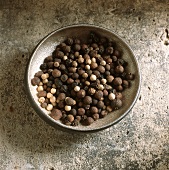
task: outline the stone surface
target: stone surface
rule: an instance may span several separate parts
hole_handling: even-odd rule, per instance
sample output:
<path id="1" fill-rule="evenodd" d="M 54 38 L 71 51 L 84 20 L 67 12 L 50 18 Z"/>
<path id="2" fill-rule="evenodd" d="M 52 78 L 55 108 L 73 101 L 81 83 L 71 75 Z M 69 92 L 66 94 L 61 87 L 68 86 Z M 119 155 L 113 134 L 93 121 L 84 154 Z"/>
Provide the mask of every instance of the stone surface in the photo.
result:
<path id="1" fill-rule="evenodd" d="M 5 170 L 30 170 L 34 169 L 39 170 L 98 170 L 102 169 L 109 170 L 165 170 L 169 169 L 169 78 L 169 45 L 163 44 L 167 39 L 167 30 L 169 30 L 169 0 L 151 0 L 147 1 L 141 0 L 134 1 L 130 0 L 86 0 L 82 1 L 78 0 L 39 1 L 33 0 L 17 0 L 13 1 L 7 0 L 0 0 L 0 81 L 0 145 L 0 169 Z M 29 58 L 33 50 L 39 41 L 50 32 L 63 26 L 79 23 L 89 23 L 109 28 L 121 36 L 132 48 L 139 62 L 142 75 L 141 91 L 139 99 L 130 113 L 120 122 L 114 126 L 98 133 L 92 134 L 70 134 L 54 129 L 41 120 L 33 110 L 26 98 L 23 82 L 25 68 Z"/>

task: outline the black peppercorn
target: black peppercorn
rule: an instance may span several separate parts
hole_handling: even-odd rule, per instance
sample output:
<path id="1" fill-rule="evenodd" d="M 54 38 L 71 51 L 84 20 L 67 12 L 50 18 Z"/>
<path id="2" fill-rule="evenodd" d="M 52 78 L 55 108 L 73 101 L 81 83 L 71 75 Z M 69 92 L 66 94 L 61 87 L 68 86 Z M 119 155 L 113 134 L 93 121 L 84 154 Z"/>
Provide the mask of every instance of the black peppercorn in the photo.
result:
<path id="1" fill-rule="evenodd" d="M 65 74 L 64 73 L 61 77 L 61 81 L 64 82 L 66 82 L 68 78 L 69 77 Z"/>
<path id="2" fill-rule="evenodd" d="M 113 47 L 107 47 L 106 49 L 106 53 L 109 54 L 113 54 L 113 50 L 114 51 Z"/>
<path id="3" fill-rule="evenodd" d="M 67 45 L 73 45 L 73 39 L 71 38 L 67 38 L 67 40 L 65 41 Z"/>
<path id="4" fill-rule="evenodd" d="M 62 51 L 56 51 L 56 57 L 61 58 L 63 58 L 64 54 Z"/>
<path id="5" fill-rule="evenodd" d="M 76 51 L 80 51 L 81 47 L 79 44 L 75 44 L 73 49 Z"/>
<path id="6" fill-rule="evenodd" d="M 103 108 L 104 106 L 104 102 L 102 101 L 98 101 L 97 106 L 99 109 Z"/>

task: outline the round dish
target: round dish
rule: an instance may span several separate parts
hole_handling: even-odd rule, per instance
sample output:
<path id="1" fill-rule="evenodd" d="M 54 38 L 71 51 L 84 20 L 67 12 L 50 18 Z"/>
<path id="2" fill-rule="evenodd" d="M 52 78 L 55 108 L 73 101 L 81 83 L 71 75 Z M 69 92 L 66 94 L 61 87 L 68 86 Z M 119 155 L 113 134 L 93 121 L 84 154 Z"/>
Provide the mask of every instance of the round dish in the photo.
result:
<path id="1" fill-rule="evenodd" d="M 41 118 L 45 121 L 50 125 L 58 129 L 58 128 L 65 131 L 78 132 L 95 132 L 109 127 L 113 125 L 123 119 L 132 108 L 134 105 L 138 97 L 140 89 L 140 76 L 139 67 L 136 59 L 131 49 L 118 35 L 111 31 L 107 29 L 96 26 L 90 25 L 83 24 L 77 25 L 69 26 L 59 29 L 51 33 L 47 36 L 38 44 L 29 60 L 26 70 L 25 75 L 25 84 L 28 98 L 32 106 Z M 122 51 L 122 57 L 129 63 L 128 68 L 134 75 L 135 73 L 135 78 L 132 82 L 132 87 L 125 90 L 123 93 L 126 99 L 123 107 L 118 110 L 114 111 L 103 118 L 96 121 L 89 126 L 80 125 L 76 126 L 69 126 L 65 125 L 61 122 L 55 120 L 48 115 L 48 111 L 42 108 L 39 103 L 37 95 L 36 86 L 32 86 L 31 81 L 37 71 L 39 71 L 40 64 L 42 64 L 44 60 L 47 56 L 51 55 L 55 48 L 59 43 L 64 41 L 68 37 L 75 36 L 85 42 L 87 39 L 87 35 L 92 31 L 102 36 L 107 37 L 115 42 L 116 48 Z"/>

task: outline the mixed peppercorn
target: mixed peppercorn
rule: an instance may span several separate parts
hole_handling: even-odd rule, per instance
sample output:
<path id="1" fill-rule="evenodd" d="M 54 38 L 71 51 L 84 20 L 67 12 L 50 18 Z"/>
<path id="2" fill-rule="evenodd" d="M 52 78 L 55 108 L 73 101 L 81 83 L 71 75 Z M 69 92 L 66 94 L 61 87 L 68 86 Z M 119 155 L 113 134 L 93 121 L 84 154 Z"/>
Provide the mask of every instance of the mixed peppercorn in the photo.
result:
<path id="1" fill-rule="evenodd" d="M 122 91 L 131 86 L 131 82 L 134 78 L 134 74 L 127 72 L 126 68 L 128 64 L 122 57 L 120 51 L 115 48 L 115 44 L 111 41 L 104 37 L 101 37 L 95 33 L 91 32 L 87 43 L 83 43 L 78 39 L 72 38 L 68 38 L 57 46 L 52 55 L 45 58 L 44 63 L 39 66 L 41 70 L 36 73 L 31 81 L 32 85 L 37 87 L 37 96 L 42 108 L 44 108 L 49 111 L 49 115 L 56 120 L 61 120 L 64 124 L 69 125 L 76 126 L 80 123 L 84 125 L 89 125 L 99 119 L 104 117 L 111 112 L 122 107 L 123 103 L 123 98 Z"/>

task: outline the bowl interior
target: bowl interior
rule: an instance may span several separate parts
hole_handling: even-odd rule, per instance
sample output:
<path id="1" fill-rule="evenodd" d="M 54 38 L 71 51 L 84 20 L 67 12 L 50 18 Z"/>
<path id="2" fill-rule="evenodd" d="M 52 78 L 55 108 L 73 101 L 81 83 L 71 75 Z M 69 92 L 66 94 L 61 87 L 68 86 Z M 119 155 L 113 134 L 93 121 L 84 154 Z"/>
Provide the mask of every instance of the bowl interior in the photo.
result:
<path id="1" fill-rule="evenodd" d="M 47 122 L 51 125 L 57 128 L 62 127 L 60 128 L 65 128 L 69 130 L 82 131 L 96 131 L 108 127 L 122 119 L 129 111 L 133 106 L 135 102 L 138 95 L 140 83 L 140 78 L 138 65 L 135 57 L 133 53 L 127 44 L 118 36 L 114 33 L 106 29 L 94 26 L 86 25 L 71 26 L 57 30 L 53 32 L 43 39 L 36 48 L 30 59 L 26 73 L 26 79 L 27 83 L 26 84 L 29 98 L 31 103 L 38 114 Z M 88 36 L 91 31 L 95 32 L 102 36 L 106 37 L 112 40 L 115 44 L 116 48 L 122 52 L 122 57 L 129 63 L 127 68 L 131 73 L 135 74 L 135 79 L 132 83 L 131 87 L 123 92 L 124 98 L 124 104 L 122 108 L 113 112 L 109 114 L 104 118 L 96 121 L 89 126 L 85 126 L 79 125 L 75 127 L 71 126 L 67 126 L 63 124 L 59 121 L 56 121 L 47 114 L 50 113 L 41 107 L 38 101 L 36 87 L 31 85 L 31 80 L 36 72 L 40 70 L 39 68 L 42 63 L 47 56 L 51 55 L 57 45 L 68 37 L 76 37 L 84 42 L 87 40 Z"/>

